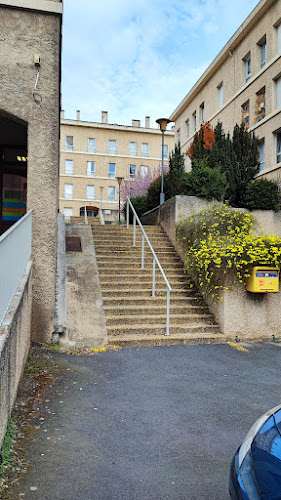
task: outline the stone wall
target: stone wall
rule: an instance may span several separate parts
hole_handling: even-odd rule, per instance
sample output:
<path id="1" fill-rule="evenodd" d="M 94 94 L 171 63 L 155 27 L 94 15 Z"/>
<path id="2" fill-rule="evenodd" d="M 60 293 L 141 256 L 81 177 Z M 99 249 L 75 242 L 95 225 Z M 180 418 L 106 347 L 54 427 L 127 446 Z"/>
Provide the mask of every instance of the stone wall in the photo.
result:
<path id="1" fill-rule="evenodd" d="M 17 392 L 18 386 L 29 350 L 31 333 L 31 318 L 32 296 L 32 263 L 29 261 L 13 300 L 1 326 L 0 331 L 0 449 L 6 430 L 7 424 L 11 415 Z"/>
<path id="2" fill-rule="evenodd" d="M 20 9 L 0 5 L 1 26 L 0 30 L 1 50 L 0 73 L 1 73 L 0 112 L 27 125 L 28 131 L 28 166 L 27 189 L 27 210 L 33 209 L 32 258 L 34 262 L 34 271 L 32 325 L 32 338 L 39 342 L 49 342 L 54 329 L 56 267 L 58 197 L 59 175 L 59 129 L 60 83 L 61 15 L 25 9 L 25 2 L 23 1 Z M 37 52 L 41 55 L 41 64 L 36 99 L 32 96 L 38 69 L 34 64 L 34 56 Z M 40 7 L 40 1 L 36 4 Z"/>

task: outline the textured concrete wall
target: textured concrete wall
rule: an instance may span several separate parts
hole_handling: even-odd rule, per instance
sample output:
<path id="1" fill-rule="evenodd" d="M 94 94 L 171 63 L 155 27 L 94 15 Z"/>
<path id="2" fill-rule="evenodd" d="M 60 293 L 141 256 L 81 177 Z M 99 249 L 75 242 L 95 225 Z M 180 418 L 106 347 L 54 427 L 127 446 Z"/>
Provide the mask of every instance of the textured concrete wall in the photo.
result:
<path id="1" fill-rule="evenodd" d="M 29 261 L 17 291 L 2 324 L 0 331 L 0 449 L 6 431 L 6 427 L 12 411 L 17 392 L 19 382 L 22 375 L 23 367 L 29 351 L 31 332 L 31 317 L 32 295 L 32 263 Z"/>
<path id="2" fill-rule="evenodd" d="M 1 29 L 0 27 L 1 53 L 0 70 L 1 76 L 0 111 L 16 117 L 28 125 L 28 150 L 27 209 L 33 209 L 33 228 L 32 243 L 34 267 L 34 295 L 32 319 L 32 338 L 40 342 L 49 342 L 54 329 L 56 262 L 57 236 L 59 136 L 60 58 L 60 40 L 61 16 L 4 7 L 0 5 Z M 34 53 L 41 54 L 41 66 L 37 89 L 38 94 L 37 99 L 42 103 L 36 103 L 32 95 L 37 73 L 34 63 Z"/>
<path id="3" fill-rule="evenodd" d="M 82 240 L 82 244 L 83 252 L 69 252 L 66 254 L 67 276 L 66 288 L 67 292 L 67 327 L 65 336 L 60 336 L 60 342 L 69 345 L 81 347 L 97 347 L 106 345 L 108 343 L 106 327 L 101 288 L 91 227 L 84 225 L 66 224 L 66 235 L 80 236 Z"/>

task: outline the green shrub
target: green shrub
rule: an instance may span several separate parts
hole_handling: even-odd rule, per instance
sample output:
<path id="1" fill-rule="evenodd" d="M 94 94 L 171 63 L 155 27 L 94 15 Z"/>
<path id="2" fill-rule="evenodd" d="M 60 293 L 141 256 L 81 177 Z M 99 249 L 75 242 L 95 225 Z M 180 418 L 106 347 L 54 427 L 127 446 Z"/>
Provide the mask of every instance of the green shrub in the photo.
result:
<path id="1" fill-rule="evenodd" d="M 139 196 L 137 197 L 131 198 L 131 202 L 138 216 L 140 217 L 148 210 L 147 205 L 147 197 L 145 196 Z M 133 214 L 131 208 L 129 211 L 129 224 L 133 223 Z M 127 201 L 124 205 L 123 212 L 126 221 L 127 215 Z"/>
<path id="2" fill-rule="evenodd" d="M 244 201 L 245 207 L 251 209 L 272 210 L 276 211 L 280 209 L 280 195 L 278 185 L 276 181 L 264 179 L 255 180 L 255 181 L 248 185 L 245 196 Z"/>
<path id="3" fill-rule="evenodd" d="M 152 209 L 157 207 L 160 203 L 161 183 L 161 176 L 159 176 L 151 183 L 148 189 L 147 200 L 147 210 L 152 210 Z M 168 191 L 167 180 L 167 175 L 169 174 L 165 174 L 164 177 L 164 185 L 165 201 L 170 198 L 170 195 Z"/>
<path id="4" fill-rule="evenodd" d="M 203 198 L 221 200 L 226 191 L 226 175 L 218 168 L 211 168 L 207 166 L 205 161 L 203 160 L 196 164 L 196 160 L 194 160 L 195 166 L 190 173 L 185 173 L 182 185 L 182 194 L 192 196 L 197 196 Z"/>

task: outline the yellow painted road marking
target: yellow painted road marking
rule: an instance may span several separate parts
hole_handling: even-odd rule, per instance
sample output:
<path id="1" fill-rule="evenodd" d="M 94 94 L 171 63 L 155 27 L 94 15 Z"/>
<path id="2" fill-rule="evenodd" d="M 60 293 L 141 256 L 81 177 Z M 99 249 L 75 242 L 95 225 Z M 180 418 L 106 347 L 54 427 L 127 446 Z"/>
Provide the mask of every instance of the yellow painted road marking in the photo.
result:
<path id="1" fill-rule="evenodd" d="M 244 348 L 244 347 L 237 343 L 231 342 L 227 342 L 228 345 L 240 351 L 247 352 L 249 352 L 248 349 Z"/>

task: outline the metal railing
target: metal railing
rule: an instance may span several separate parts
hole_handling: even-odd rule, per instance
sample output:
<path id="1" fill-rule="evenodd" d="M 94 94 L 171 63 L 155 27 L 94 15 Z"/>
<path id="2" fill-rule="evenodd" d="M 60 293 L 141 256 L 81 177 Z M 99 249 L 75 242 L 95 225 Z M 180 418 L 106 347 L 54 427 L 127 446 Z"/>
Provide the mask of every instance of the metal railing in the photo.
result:
<path id="1" fill-rule="evenodd" d="M 166 335 L 170 334 L 169 330 L 170 326 L 170 293 L 172 290 L 167 278 L 149 240 L 134 208 L 129 197 L 127 197 L 127 212 L 126 216 L 127 224 L 127 230 L 129 227 L 129 209 L 131 208 L 133 215 L 133 246 L 136 246 L 136 222 L 137 222 L 142 232 L 142 242 L 141 265 L 141 269 L 144 269 L 145 265 L 145 240 L 153 256 L 152 281 L 152 297 L 155 297 L 155 277 L 156 263 L 162 275 L 167 287 L 167 305 L 166 328 Z"/>
<path id="2" fill-rule="evenodd" d="M 32 220 L 32 211 L 30 211 L 20 219 L 4 233 L 0 237 L 0 321 L 0 325 L 1 325 L 15 294 L 31 255 L 31 242 Z"/>

